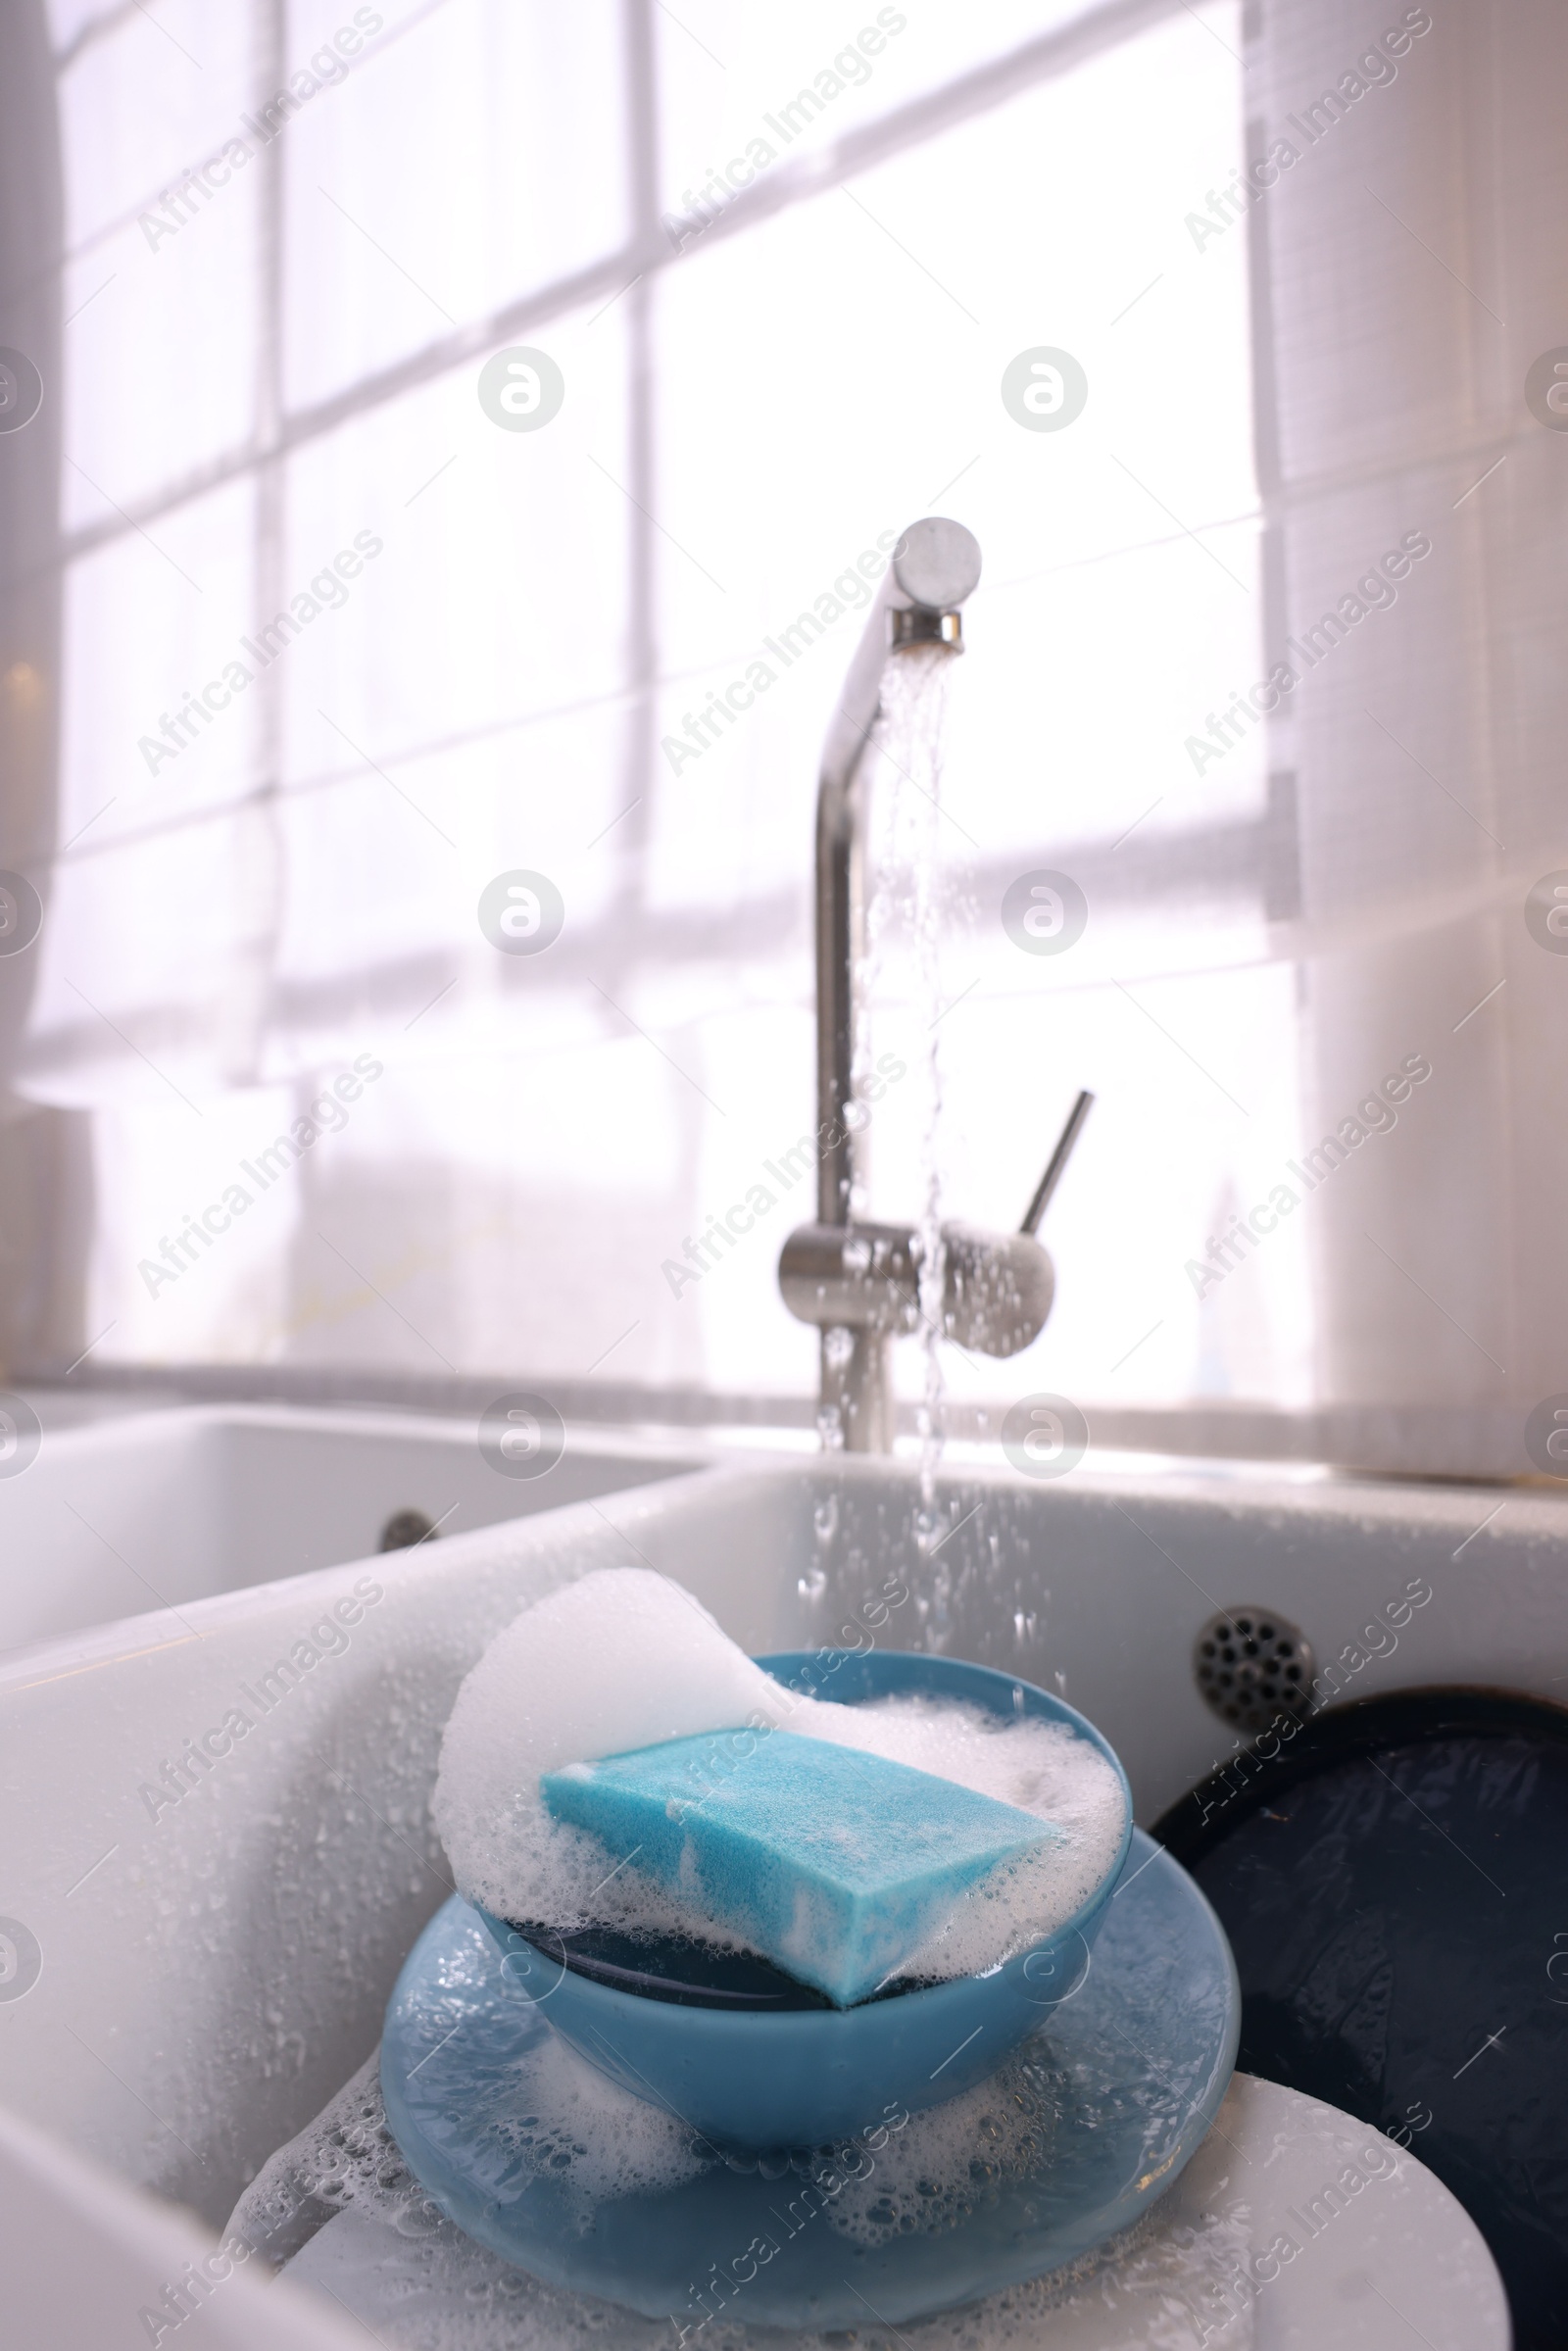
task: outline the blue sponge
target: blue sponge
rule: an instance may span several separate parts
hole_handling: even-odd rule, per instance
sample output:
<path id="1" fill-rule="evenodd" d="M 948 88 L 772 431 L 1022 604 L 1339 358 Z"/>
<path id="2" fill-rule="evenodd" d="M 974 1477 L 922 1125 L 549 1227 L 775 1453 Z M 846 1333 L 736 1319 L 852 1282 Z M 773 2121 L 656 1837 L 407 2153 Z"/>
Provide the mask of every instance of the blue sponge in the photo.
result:
<path id="1" fill-rule="evenodd" d="M 540 1790 L 554 1816 L 597 1836 L 614 1854 L 708 1912 L 783 1969 L 846 2007 L 863 1998 L 902 1966 L 958 1898 L 997 1866 L 1060 1837 L 1062 1832 L 1037 1816 L 901 1763 L 801 1735 L 745 1731 L 689 1737 L 544 1774 Z"/>

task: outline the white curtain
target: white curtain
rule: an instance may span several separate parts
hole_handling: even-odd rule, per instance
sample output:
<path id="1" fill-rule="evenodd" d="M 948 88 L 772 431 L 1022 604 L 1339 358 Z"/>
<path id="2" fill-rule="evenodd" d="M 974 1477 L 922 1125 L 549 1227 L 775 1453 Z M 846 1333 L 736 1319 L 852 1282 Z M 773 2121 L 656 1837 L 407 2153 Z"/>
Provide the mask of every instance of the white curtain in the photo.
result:
<path id="1" fill-rule="evenodd" d="M 1303 1209 L 1314 1249 L 1314 1384 L 1326 1450 L 1431 1471 L 1543 1472 L 1551 1467 L 1529 1424 L 1568 1379 L 1562 1344 L 1568 1278 L 1558 1208 L 1568 1177 L 1562 1042 L 1568 963 L 1529 904 L 1540 882 L 1568 861 L 1562 771 L 1565 489 L 1568 443 L 1526 399 L 1532 366 L 1563 340 L 1562 274 L 1548 223 L 1561 216 L 1568 161 L 1557 125 L 1568 75 L 1568 46 L 1558 11 L 1530 5 L 1407 11 L 1391 18 L 1398 37 L 1368 45 L 1364 14 L 1348 4 L 1271 9 L 1250 87 L 1253 154 L 1286 137 L 1300 153 L 1252 211 L 1267 259 L 1269 375 L 1262 393 L 1270 654 L 1294 642 L 1312 659 L 1271 721 L 1271 759 L 1297 775 L 1302 913 L 1281 943 L 1300 957 L 1306 1070 L 1301 1131 L 1318 1144 L 1412 1054 L 1432 1067 L 1397 1110 L 1398 1123 L 1352 1147 Z M 1388 552 L 1425 549 L 1364 618 L 1346 623 L 1360 578 L 1400 571 Z M 1327 612 L 1343 625 L 1307 641 Z"/>

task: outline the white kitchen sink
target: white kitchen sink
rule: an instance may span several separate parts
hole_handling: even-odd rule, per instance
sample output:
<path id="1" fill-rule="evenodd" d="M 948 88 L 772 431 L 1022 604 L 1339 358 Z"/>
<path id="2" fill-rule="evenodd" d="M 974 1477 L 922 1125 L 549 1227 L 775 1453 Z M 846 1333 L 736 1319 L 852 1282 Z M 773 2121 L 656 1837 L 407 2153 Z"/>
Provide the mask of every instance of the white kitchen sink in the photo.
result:
<path id="1" fill-rule="evenodd" d="M 1558 1698 L 1568 1684 L 1568 1548 L 1557 1499 L 1343 1484 L 1091 1476 L 1036 1485 L 1004 1468 L 955 1473 L 938 1488 L 949 1536 L 923 1564 L 913 1544 L 914 1475 L 899 1463 L 747 1456 L 685 1477 L 669 1452 L 638 1490 L 271 1584 L 189 1596 L 173 1610 L 41 1644 L 0 1664 L 0 1798 L 8 1825 L 0 1912 L 24 1930 L 27 1989 L 0 2002 L 0 2101 L 122 2176 L 187 2204 L 217 2226 L 266 2156 L 304 2125 L 373 2049 L 397 1968 L 451 1886 L 427 1814 L 439 1736 L 459 1682 L 494 1634 L 536 1595 L 594 1567 L 647 1562 L 684 1583 L 751 1652 L 822 1643 L 942 1648 L 1059 1689 L 1103 1729 L 1126 1762 L 1141 1822 L 1152 1821 L 1234 1745 L 1194 1688 L 1192 1641 L 1213 1605 L 1252 1601 L 1293 1618 L 1328 1659 L 1415 1580 L 1431 1589 L 1391 1646 L 1356 1669 L 1352 1695 L 1439 1682 L 1485 1683 Z M 429 1485 L 365 1485 L 366 1510 L 457 1494 L 458 1461 L 435 1452 Z M 378 1420 L 389 1474 L 414 1465 Z M 297 1459 L 316 1459 L 301 1428 Z"/>
<path id="2" fill-rule="evenodd" d="M 0 1476 L 0 1650 L 374 1553 L 396 1514 L 415 1510 L 437 1529 L 436 1540 L 674 1474 L 703 1458 L 643 1439 L 572 1427 L 560 1460 L 537 1478 L 502 1474 L 480 1450 L 475 1420 L 393 1412 L 225 1403 L 132 1410 L 59 1427 L 47 1418 L 38 1454 L 20 1475 Z"/>

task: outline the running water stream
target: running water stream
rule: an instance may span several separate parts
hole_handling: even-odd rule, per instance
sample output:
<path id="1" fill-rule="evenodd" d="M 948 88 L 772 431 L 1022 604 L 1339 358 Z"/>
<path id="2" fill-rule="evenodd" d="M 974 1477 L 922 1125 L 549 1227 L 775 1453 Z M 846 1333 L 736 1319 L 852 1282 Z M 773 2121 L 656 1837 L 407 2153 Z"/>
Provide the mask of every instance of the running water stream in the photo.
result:
<path id="1" fill-rule="evenodd" d="M 857 1060 L 867 1066 L 870 996 L 896 935 L 907 939 L 912 965 L 914 1021 L 923 1062 L 923 1113 L 920 1142 L 917 1308 L 925 1368 L 919 1408 L 920 1496 L 915 1539 L 923 1554 L 939 1540 L 935 1481 L 943 1447 L 945 1376 L 941 1348 L 945 1272 L 939 1145 L 942 1113 L 940 842 L 943 758 L 953 654 L 945 645 L 912 646 L 890 661 L 884 674 L 876 742 L 888 773 L 888 808 L 870 879 L 867 924 L 867 967 L 859 991 L 861 1034 L 857 1038 Z"/>

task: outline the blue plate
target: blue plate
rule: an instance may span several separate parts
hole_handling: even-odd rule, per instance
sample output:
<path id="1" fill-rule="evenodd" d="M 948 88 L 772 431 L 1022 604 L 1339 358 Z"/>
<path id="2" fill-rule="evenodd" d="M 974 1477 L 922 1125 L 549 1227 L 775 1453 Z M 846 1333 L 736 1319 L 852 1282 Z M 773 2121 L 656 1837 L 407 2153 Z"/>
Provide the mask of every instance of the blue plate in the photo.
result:
<path id="1" fill-rule="evenodd" d="M 388 2121 L 411 2171 L 451 2219 L 477 2241 L 546 2281 L 674 2321 L 677 2340 L 710 2317 L 815 2329 L 900 2323 L 999 2290 L 1078 2257 L 1129 2224 L 1169 2185 L 1205 2135 L 1232 2075 L 1241 2014 L 1236 1974 L 1224 1934 L 1191 1878 L 1137 1831 L 1080 1987 L 992 2077 L 942 2107 L 884 2123 L 836 2148 L 772 2158 L 724 2156 L 642 2107 L 640 2121 L 662 2131 L 681 2177 L 666 2186 L 636 2182 L 637 2103 L 585 2064 L 503 1971 L 503 1955 L 475 1910 L 456 1896 L 430 1922 L 404 1967 L 387 2013 L 380 2066 Z M 598 2186 L 623 2151 L 629 2159 L 617 2183 Z"/>
<path id="2" fill-rule="evenodd" d="M 1079 1908 L 1045 1939 L 982 1974 L 912 1988 L 838 2010 L 757 1961 L 751 1973 L 796 1994 L 783 2013 L 760 2013 L 760 1998 L 719 2006 L 693 1970 L 686 1997 L 654 1996 L 567 1966 L 560 1939 L 541 1935 L 535 1942 L 482 1912 L 506 1957 L 506 1974 L 547 2010 L 550 2025 L 626 2090 L 662 2105 L 721 2146 L 774 2147 L 822 2142 L 858 2131 L 892 2106 L 910 2112 L 946 2101 L 990 2075 L 1079 1981 L 1128 1851 L 1132 1798 L 1119 1761 L 1100 1732 L 1064 1701 L 1011 1676 L 946 1657 L 891 1651 L 822 1651 L 774 1654 L 758 1660 L 781 1685 L 850 1703 L 915 1691 L 967 1702 L 1009 1721 L 1022 1715 L 1057 1723 L 1096 1748 L 1116 1772 L 1126 1808 L 1127 1828 L 1102 1878 Z"/>

